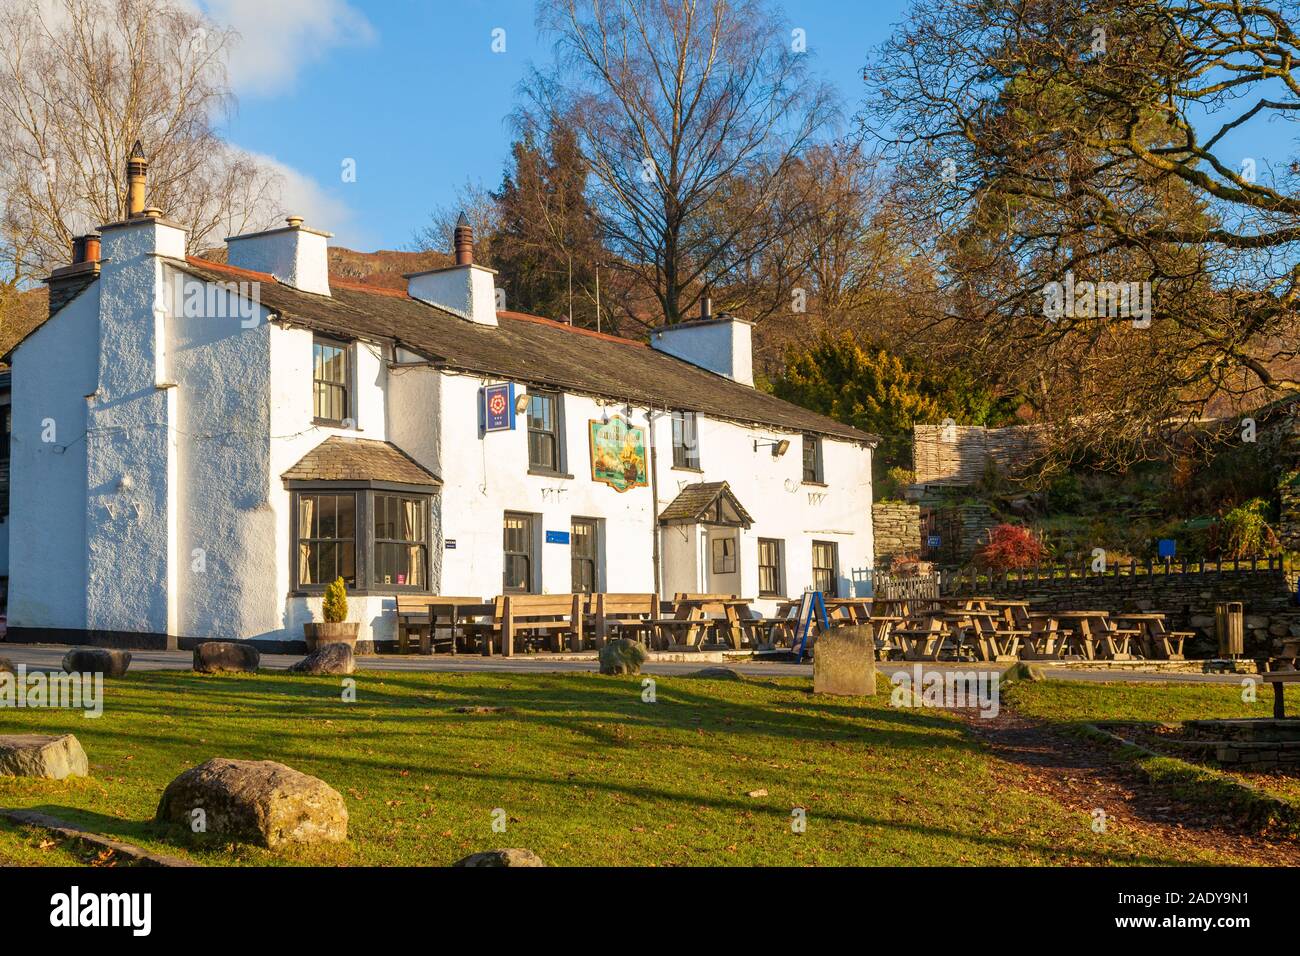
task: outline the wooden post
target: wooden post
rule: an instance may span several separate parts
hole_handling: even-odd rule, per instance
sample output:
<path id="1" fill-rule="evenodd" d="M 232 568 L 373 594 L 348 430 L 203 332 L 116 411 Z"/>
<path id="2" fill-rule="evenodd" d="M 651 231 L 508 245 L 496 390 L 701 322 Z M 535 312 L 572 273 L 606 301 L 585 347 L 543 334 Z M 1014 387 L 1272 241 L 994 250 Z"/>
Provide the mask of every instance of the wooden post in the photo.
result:
<path id="1" fill-rule="evenodd" d="M 583 611 L 583 594 L 574 592 L 572 604 L 572 618 L 571 647 L 573 651 L 577 652 L 582 650 L 584 616 Z"/>
<path id="2" fill-rule="evenodd" d="M 508 594 L 503 597 L 503 609 L 501 625 L 501 652 L 503 656 L 512 656 L 513 652 L 514 624 L 513 598 Z"/>
<path id="3" fill-rule="evenodd" d="M 1285 718 L 1284 699 L 1284 684 L 1279 681 L 1273 682 L 1274 701 L 1273 714 L 1274 718 L 1280 720 Z"/>
<path id="4" fill-rule="evenodd" d="M 605 593 L 601 592 L 594 595 L 593 615 L 594 619 L 594 627 L 593 642 L 597 649 L 603 648 L 607 640 L 608 630 L 605 614 Z"/>

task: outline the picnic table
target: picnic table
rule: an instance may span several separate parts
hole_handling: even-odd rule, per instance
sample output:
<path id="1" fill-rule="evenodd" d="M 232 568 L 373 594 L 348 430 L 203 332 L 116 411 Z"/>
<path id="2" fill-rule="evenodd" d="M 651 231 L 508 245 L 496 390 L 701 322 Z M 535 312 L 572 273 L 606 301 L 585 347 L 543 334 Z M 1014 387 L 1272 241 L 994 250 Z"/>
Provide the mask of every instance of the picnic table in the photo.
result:
<path id="1" fill-rule="evenodd" d="M 725 631 L 729 642 L 734 649 L 740 649 L 743 643 L 744 627 L 742 618 L 754 624 L 757 620 L 742 616 L 742 609 L 748 609 L 753 600 L 721 595 L 677 596 L 672 603 L 674 613 L 669 617 L 657 618 L 650 621 L 671 645 L 698 649 L 702 642 L 701 638 L 710 629 Z M 710 617 L 710 614 L 721 614 L 721 618 Z"/>
<path id="2" fill-rule="evenodd" d="M 1087 660 L 1103 659 L 1124 660 L 1132 659 L 1131 641 L 1140 634 L 1137 629 L 1119 628 L 1110 618 L 1110 612 L 1103 610 L 1080 610 L 1076 611 L 1054 611 L 1031 614 L 1031 618 L 1037 617 L 1047 622 L 1048 630 L 1059 629 L 1059 622 L 1065 621 L 1073 625 L 1072 632 L 1067 638 L 1069 647 Z"/>
<path id="3" fill-rule="evenodd" d="M 1260 676 L 1263 681 L 1272 685 L 1274 696 L 1274 710 L 1273 715 L 1275 719 L 1285 719 L 1284 688 L 1286 684 L 1300 682 L 1300 671 L 1293 669 L 1286 670 L 1270 670 Z"/>
<path id="4" fill-rule="evenodd" d="M 1168 616 L 1165 612 L 1119 612 L 1113 617 L 1117 622 L 1133 626 L 1137 629 L 1144 656 L 1151 659 L 1160 658 L 1172 660 L 1184 660 L 1183 647 L 1185 640 L 1195 636 L 1194 632 L 1169 630 L 1166 620 Z"/>
<path id="5" fill-rule="evenodd" d="M 873 599 L 869 597 L 858 597 L 854 598 L 825 598 L 824 602 L 831 627 L 841 625 L 856 625 L 868 623 L 872 613 L 873 605 Z"/>

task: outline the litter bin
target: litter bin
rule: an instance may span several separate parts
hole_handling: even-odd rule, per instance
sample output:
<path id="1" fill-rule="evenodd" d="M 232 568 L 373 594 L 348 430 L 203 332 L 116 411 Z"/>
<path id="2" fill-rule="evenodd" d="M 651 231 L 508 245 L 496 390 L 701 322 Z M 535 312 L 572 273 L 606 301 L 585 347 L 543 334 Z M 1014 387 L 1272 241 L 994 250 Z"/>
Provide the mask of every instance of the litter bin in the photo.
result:
<path id="1" fill-rule="evenodd" d="M 1244 654 L 1244 607 L 1242 602 L 1220 602 L 1215 605 L 1215 624 L 1220 658 L 1236 658 Z"/>

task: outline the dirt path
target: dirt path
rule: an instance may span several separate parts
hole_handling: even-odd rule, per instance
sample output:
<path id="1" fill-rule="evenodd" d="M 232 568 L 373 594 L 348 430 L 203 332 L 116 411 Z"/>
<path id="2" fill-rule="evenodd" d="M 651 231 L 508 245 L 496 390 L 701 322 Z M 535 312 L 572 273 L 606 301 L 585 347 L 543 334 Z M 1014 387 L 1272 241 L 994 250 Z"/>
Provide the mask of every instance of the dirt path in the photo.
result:
<path id="1" fill-rule="evenodd" d="M 1058 732 L 1047 723 L 1020 716 L 1004 706 L 996 719 L 980 719 L 974 711 L 962 713 L 973 736 L 989 745 L 992 754 L 1006 763 L 994 769 L 1006 786 L 1041 794 L 1065 806 L 1089 814 L 1099 807 L 1108 815 L 1108 825 L 1126 828 L 1171 845 L 1204 849 L 1248 865 L 1300 865 L 1300 842 L 1284 837 L 1271 838 L 1246 831 L 1218 810 L 1182 801 L 1149 781 L 1143 774 L 1103 746 Z"/>

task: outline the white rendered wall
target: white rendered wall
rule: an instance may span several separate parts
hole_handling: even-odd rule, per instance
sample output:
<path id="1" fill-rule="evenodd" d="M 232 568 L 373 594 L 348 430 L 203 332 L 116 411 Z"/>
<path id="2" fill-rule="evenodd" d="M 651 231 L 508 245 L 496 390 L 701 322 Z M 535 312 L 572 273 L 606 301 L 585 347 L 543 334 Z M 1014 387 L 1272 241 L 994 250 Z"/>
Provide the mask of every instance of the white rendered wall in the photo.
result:
<path id="1" fill-rule="evenodd" d="M 497 326 L 494 271 L 480 266 L 469 265 L 448 268 L 412 275 L 408 281 L 408 293 L 411 297 L 440 307 L 469 321 L 485 325 Z"/>
<path id="2" fill-rule="evenodd" d="M 588 422 L 602 417 L 599 402 L 582 396 L 565 395 L 563 418 L 567 459 L 564 469 L 571 478 L 527 474 L 527 432 L 521 415 L 515 430 L 489 434 L 479 441 L 477 402 L 482 379 L 446 374 L 442 420 L 443 534 L 456 542 L 456 549 L 444 551 L 440 589 L 444 594 L 500 594 L 502 567 L 502 522 L 506 510 L 540 515 L 541 530 L 569 531 L 573 516 L 603 519 L 607 571 L 604 586 L 609 591 L 643 592 L 653 590 L 652 535 L 657 531 L 648 487 L 620 492 L 590 479 Z M 853 443 L 825 440 L 823 446 L 825 486 L 803 484 L 799 435 L 719 421 L 699 420 L 701 472 L 672 468 L 671 421 L 660 412 L 655 419 L 660 511 L 689 483 L 725 480 L 754 519 L 754 527 L 739 534 L 737 589 L 743 597 L 758 597 L 757 538 L 768 537 L 785 541 L 784 591 L 793 598 L 812 582 L 812 541 L 824 540 L 838 543 L 840 568 L 839 594 L 854 594 L 851 571 L 872 566 L 870 449 Z M 669 527 L 662 532 L 662 594 L 700 590 L 707 577 L 707 547 L 703 540 L 682 541 L 684 532 Z M 541 544 L 541 591 L 560 594 L 572 588 L 569 545 Z M 791 452 L 776 460 L 767 447 L 754 451 L 754 441 L 791 438 Z M 633 424 L 646 427 L 646 409 L 634 409 Z"/>
<path id="3" fill-rule="evenodd" d="M 98 283 L 94 283 L 61 310 L 56 319 L 39 327 L 16 351 L 12 360 L 12 418 L 8 626 L 84 629 L 86 625 L 86 396 L 95 389 L 98 365 Z M 52 444 L 42 440 L 48 418 L 56 428 Z"/>
<path id="4" fill-rule="evenodd" d="M 176 418 L 174 389 L 163 387 L 168 375 L 165 339 L 158 334 L 169 304 L 162 263 L 155 255 L 184 256 L 184 232 L 154 219 L 104 229 L 102 244 L 104 260 L 99 280 L 99 338 L 98 387 L 88 407 L 86 488 L 87 626 L 92 629 L 167 634 L 176 634 L 174 520 Z"/>
<path id="5" fill-rule="evenodd" d="M 218 286 L 220 294 L 203 296 L 215 308 L 192 316 L 174 300 L 167 324 L 167 346 L 175 389 L 177 432 L 176 560 L 177 632 L 180 636 L 217 639 L 274 638 L 281 629 L 282 606 L 274 589 L 276 521 L 267 493 L 273 478 L 269 471 L 271 366 L 270 343 L 272 328 L 262 307 L 249 317 L 249 305 L 240 303 L 234 286 Z M 167 279 L 175 300 L 177 277 L 190 284 L 201 281 L 169 268 Z"/>
<path id="6" fill-rule="evenodd" d="M 274 640 L 302 640 L 302 623 L 322 620 L 322 596 L 292 596 L 294 543 L 291 539 L 291 495 L 279 477 L 312 449 L 332 435 L 381 441 L 388 440 L 385 396 L 389 376 L 381 347 L 361 342 L 352 346 L 353 407 L 357 428 L 340 428 L 313 423 L 312 356 L 313 333 L 309 330 L 271 326 L 271 380 L 270 505 L 275 518 L 275 593 L 281 609 L 281 632 L 267 636 Z M 359 640 L 391 640 L 395 638 L 394 597 L 349 595 L 349 620 L 360 622 Z"/>
<path id="7" fill-rule="evenodd" d="M 239 268 L 268 273 L 275 276 L 280 282 L 306 292 L 329 296 L 327 234 L 300 228 L 283 228 L 227 239 L 228 263 Z"/>
<path id="8" fill-rule="evenodd" d="M 746 385 L 753 387 L 752 352 L 752 328 L 749 323 L 739 320 L 716 319 L 711 321 L 689 322 L 653 330 L 651 334 L 651 344 L 656 349 Z"/>

